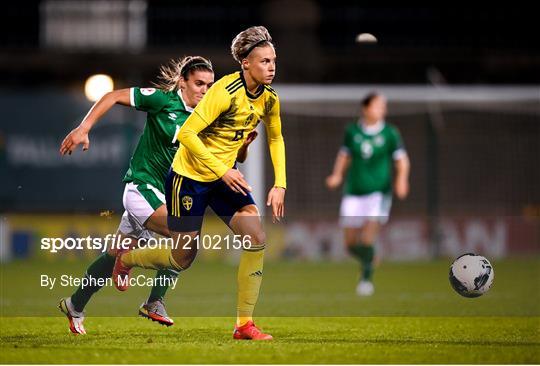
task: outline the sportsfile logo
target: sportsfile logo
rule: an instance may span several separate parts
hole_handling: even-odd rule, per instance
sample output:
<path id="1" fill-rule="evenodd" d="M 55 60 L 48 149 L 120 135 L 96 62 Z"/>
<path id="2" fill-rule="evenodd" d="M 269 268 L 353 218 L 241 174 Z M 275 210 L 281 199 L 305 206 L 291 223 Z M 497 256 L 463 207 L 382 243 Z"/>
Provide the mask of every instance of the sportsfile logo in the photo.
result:
<path id="1" fill-rule="evenodd" d="M 107 234 L 104 238 L 100 237 L 92 237 L 88 236 L 84 238 L 74 238 L 70 237 L 66 238 L 41 238 L 41 249 L 52 253 L 56 253 L 63 250 L 97 250 L 104 252 L 111 248 L 111 250 L 118 249 L 128 249 L 132 246 L 133 239 L 114 234 Z"/>
<path id="2" fill-rule="evenodd" d="M 121 250 L 145 248 L 154 249 L 162 249 L 166 248 L 173 249 L 181 248 L 185 250 L 198 249 L 210 250 L 251 249 L 252 243 L 250 235 L 229 235 L 225 236 L 217 235 L 198 235 L 194 237 L 187 235 L 178 235 L 176 239 L 163 237 L 155 238 L 156 237 L 134 239 L 116 234 L 107 234 L 104 238 L 100 237 L 70 238 L 42 238 L 40 249 L 52 253 L 57 253 L 62 251 L 81 250 L 94 250 L 105 252 L 108 250 Z"/>

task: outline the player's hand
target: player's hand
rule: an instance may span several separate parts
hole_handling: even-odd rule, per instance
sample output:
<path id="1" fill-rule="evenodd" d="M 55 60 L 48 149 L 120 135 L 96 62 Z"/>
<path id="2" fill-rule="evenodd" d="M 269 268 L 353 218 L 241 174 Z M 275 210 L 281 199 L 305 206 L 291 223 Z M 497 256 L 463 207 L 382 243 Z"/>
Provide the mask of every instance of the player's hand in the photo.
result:
<path id="1" fill-rule="evenodd" d="M 250 132 L 247 136 L 243 144 L 243 146 L 247 148 L 257 137 L 258 136 L 258 132 L 255 130 L 251 132 Z"/>
<path id="2" fill-rule="evenodd" d="M 326 185 L 329 190 L 334 190 L 340 186 L 342 182 L 342 178 L 340 175 L 336 174 L 332 174 L 326 178 Z"/>
<path id="3" fill-rule="evenodd" d="M 255 140 L 258 134 L 257 131 L 251 131 L 253 132 L 249 133 L 247 137 L 238 151 L 236 160 L 241 163 L 245 162 L 246 158 L 247 158 L 248 150 L 249 145 Z"/>
<path id="4" fill-rule="evenodd" d="M 90 143 L 89 139 L 88 132 L 79 126 L 73 130 L 66 136 L 62 142 L 60 147 L 60 151 L 61 155 L 65 155 L 66 153 L 70 155 L 75 150 L 78 145 L 83 144 L 83 151 L 89 150 Z"/>
<path id="5" fill-rule="evenodd" d="M 396 179 L 395 183 L 394 184 L 394 192 L 398 199 L 402 200 L 406 198 L 408 196 L 409 190 L 409 184 L 407 179 Z"/>
<path id="6" fill-rule="evenodd" d="M 221 179 L 225 182 L 230 189 L 237 193 L 242 193 L 243 195 L 247 195 L 246 191 L 247 192 L 251 192 L 252 190 L 251 186 L 247 182 L 244 178 L 243 174 L 239 170 L 235 169 L 229 169 Z"/>
<path id="7" fill-rule="evenodd" d="M 285 188 L 279 187 L 274 187 L 269 191 L 267 201 L 267 206 L 272 206 L 272 219 L 273 223 L 280 222 L 284 215 L 285 211 L 284 204 L 285 192 Z"/>

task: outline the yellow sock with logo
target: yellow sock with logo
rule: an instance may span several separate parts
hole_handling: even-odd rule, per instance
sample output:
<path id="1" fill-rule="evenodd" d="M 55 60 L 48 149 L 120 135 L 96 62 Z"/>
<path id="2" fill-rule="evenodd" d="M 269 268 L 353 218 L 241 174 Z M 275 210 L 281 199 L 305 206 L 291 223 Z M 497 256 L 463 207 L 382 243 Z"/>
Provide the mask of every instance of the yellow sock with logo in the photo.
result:
<path id="1" fill-rule="evenodd" d="M 169 269 L 182 270 L 182 268 L 177 264 L 172 255 L 171 249 L 166 247 L 167 248 L 148 248 L 136 249 L 123 254 L 121 257 L 122 264 L 128 267 L 138 267 L 148 269 L 157 269 L 157 270 L 169 268 Z"/>
<path id="2" fill-rule="evenodd" d="M 263 244 L 248 250 L 243 250 L 240 261 L 237 277 L 238 286 L 237 309 L 237 326 L 242 326 L 252 319 L 253 311 L 258 299 L 259 291 L 262 282 L 264 251 L 265 245 Z"/>

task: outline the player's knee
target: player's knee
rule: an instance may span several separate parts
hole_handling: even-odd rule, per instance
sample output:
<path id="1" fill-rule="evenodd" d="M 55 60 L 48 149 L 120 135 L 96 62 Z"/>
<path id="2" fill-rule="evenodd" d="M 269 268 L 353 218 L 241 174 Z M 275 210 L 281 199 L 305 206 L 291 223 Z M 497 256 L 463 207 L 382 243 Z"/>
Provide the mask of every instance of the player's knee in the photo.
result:
<path id="1" fill-rule="evenodd" d="M 360 237 L 360 241 L 363 246 L 372 246 L 376 238 L 376 236 L 374 235 L 363 235 Z"/>
<path id="2" fill-rule="evenodd" d="M 238 215 L 240 215 L 246 217 L 254 217 L 259 218 L 259 212 L 256 205 L 252 204 L 242 207 L 240 210 L 235 213 Z"/>
<path id="3" fill-rule="evenodd" d="M 347 248 L 354 246 L 358 244 L 357 242 L 357 238 L 355 237 L 349 236 L 344 238 L 344 242 Z"/>
<path id="4" fill-rule="evenodd" d="M 186 270 L 190 267 L 193 262 L 195 258 L 196 254 L 192 253 L 187 254 L 184 252 L 178 252 L 172 251 L 172 256 L 174 260 L 179 267 L 181 267 L 177 269 Z"/>
<path id="5" fill-rule="evenodd" d="M 193 259 L 183 259 L 179 261 L 177 261 L 179 266 L 180 266 L 182 270 L 186 270 L 190 267 L 193 262 Z"/>
<path id="6" fill-rule="evenodd" d="M 266 236 L 265 232 L 261 230 L 262 231 L 258 231 L 253 234 L 249 235 L 251 236 L 250 240 L 253 246 L 260 246 L 265 244 L 266 242 Z"/>

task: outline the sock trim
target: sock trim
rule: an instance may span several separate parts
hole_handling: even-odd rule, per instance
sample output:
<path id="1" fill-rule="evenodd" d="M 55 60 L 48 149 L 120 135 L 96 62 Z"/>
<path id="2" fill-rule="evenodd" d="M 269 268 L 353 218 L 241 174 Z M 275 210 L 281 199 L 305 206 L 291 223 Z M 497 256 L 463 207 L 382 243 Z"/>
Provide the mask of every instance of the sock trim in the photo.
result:
<path id="1" fill-rule="evenodd" d="M 261 245 L 252 246 L 249 248 L 243 248 L 244 251 L 253 252 L 257 252 L 265 249 L 266 245 L 267 244 L 259 244 Z"/>
<path id="2" fill-rule="evenodd" d="M 173 268 L 179 272 L 183 271 L 184 269 L 179 265 L 177 264 L 172 255 L 172 253 L 169 253 L 169 262 Z"/>

